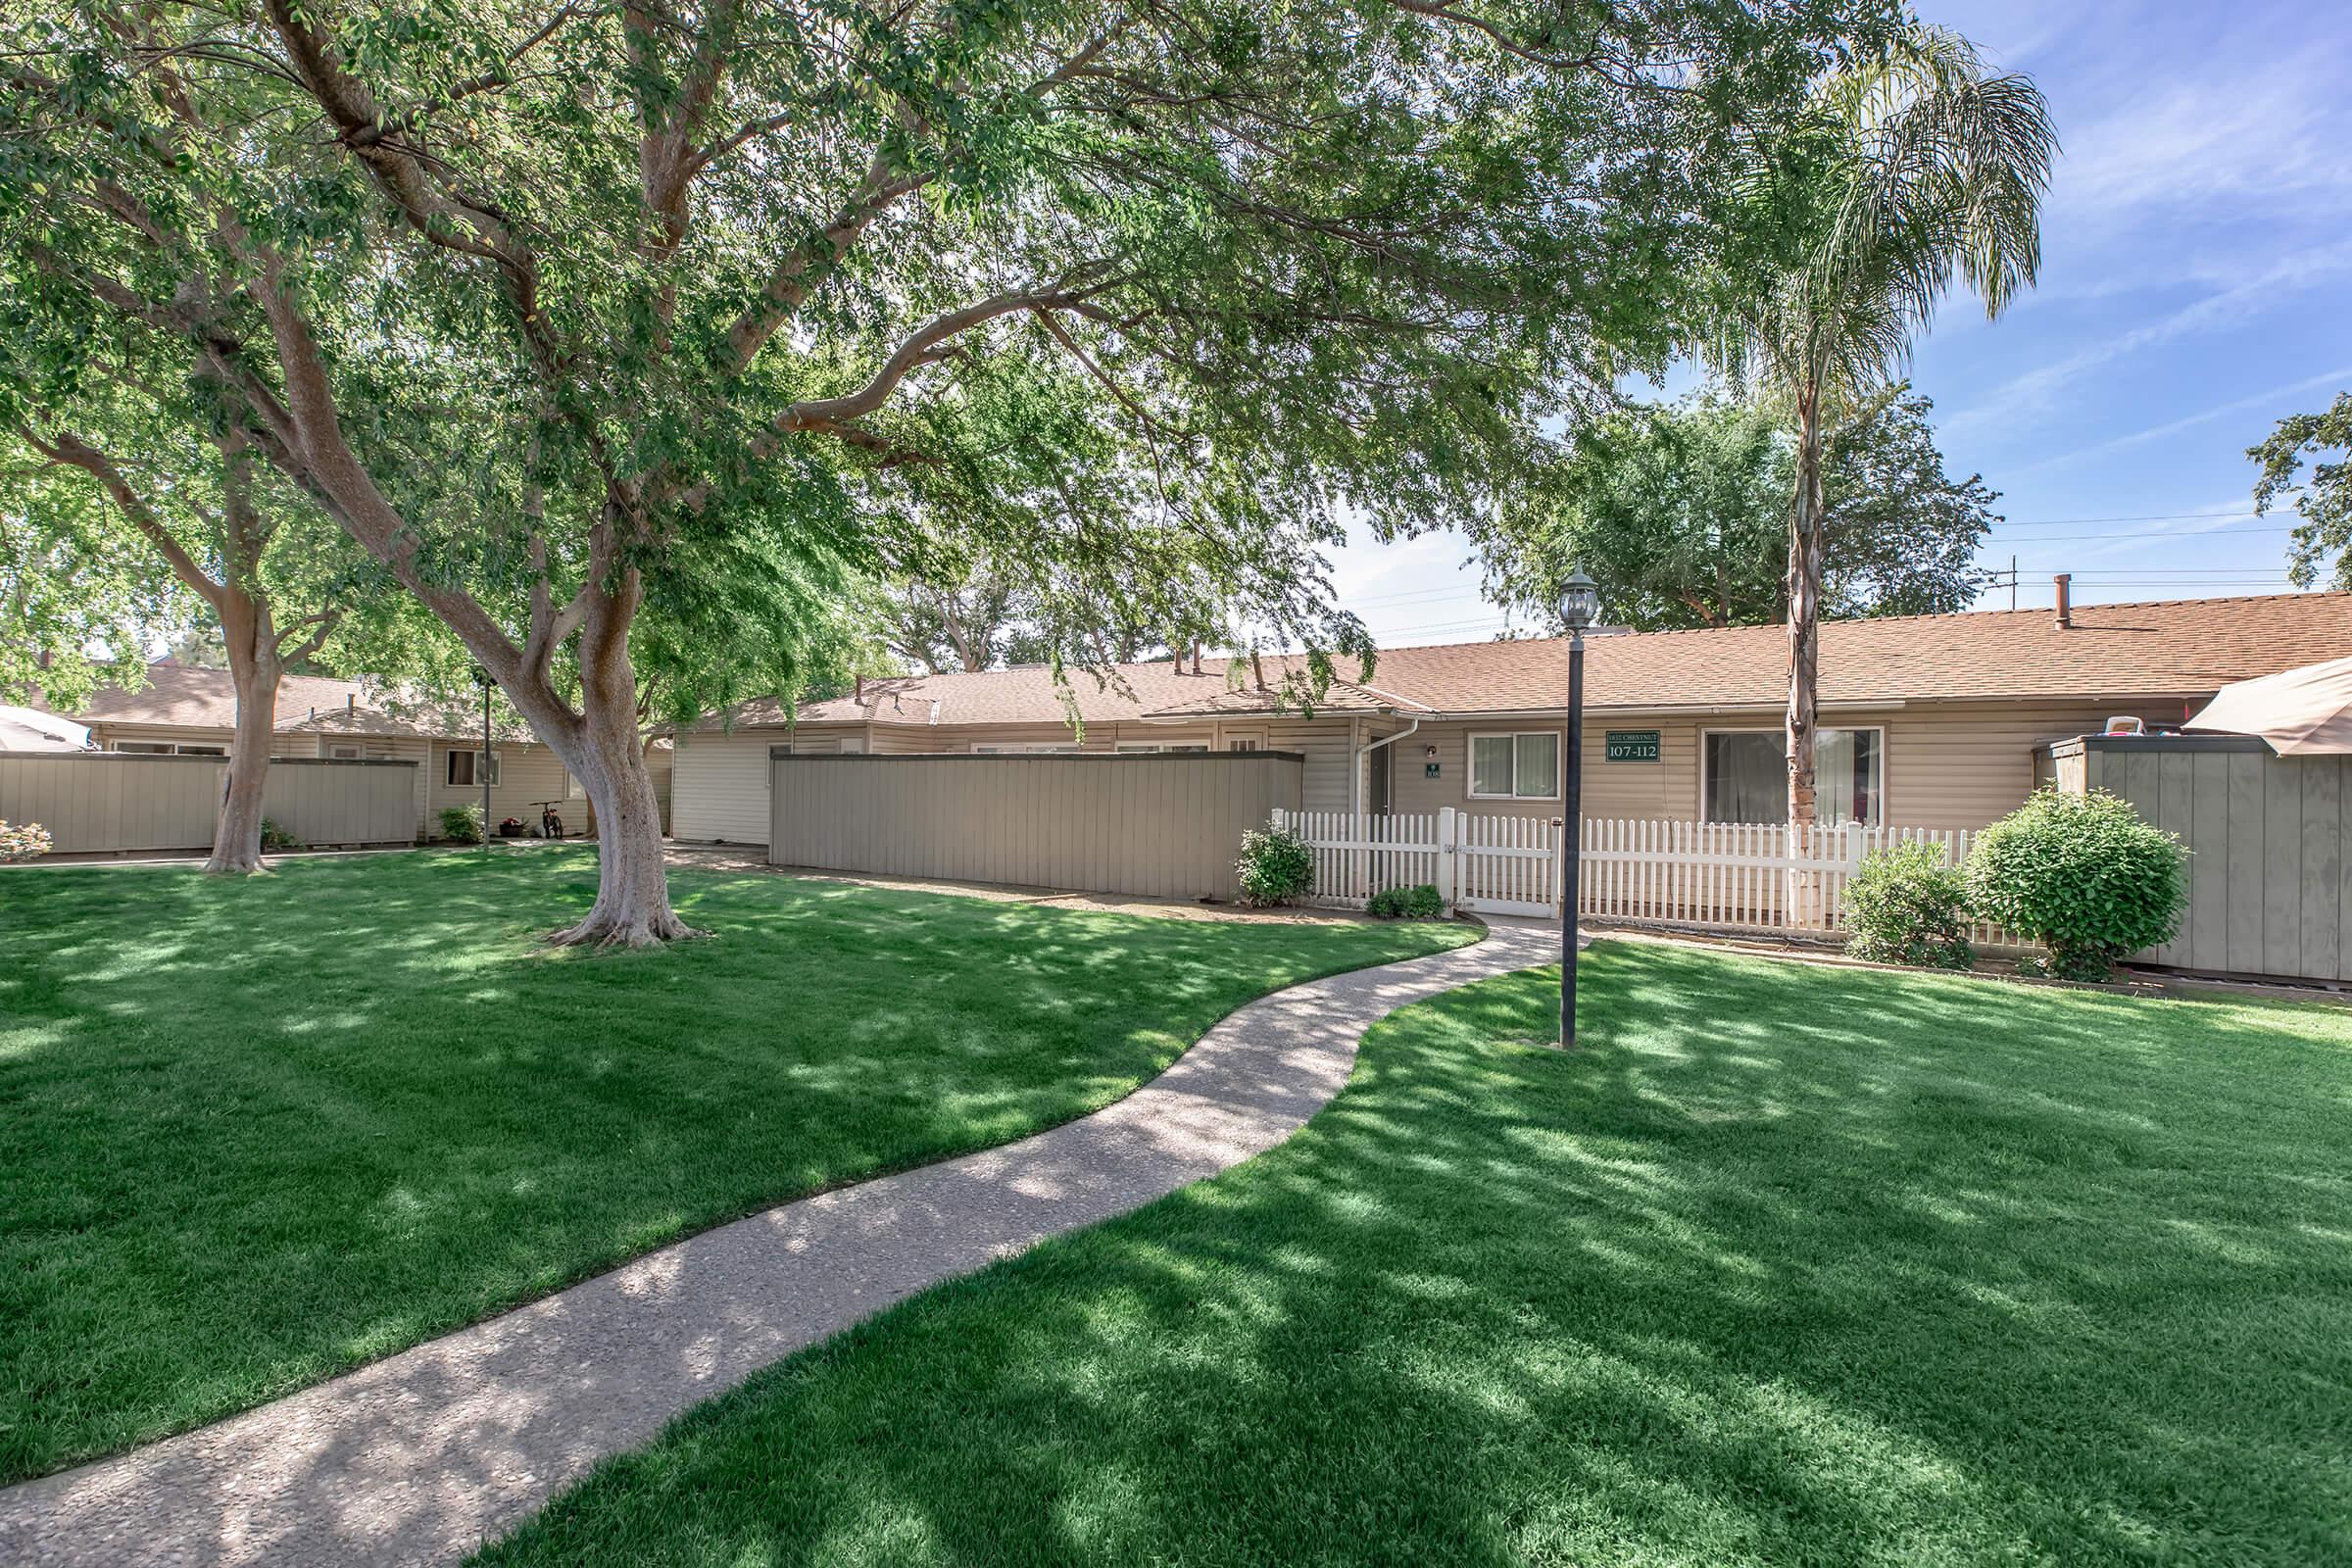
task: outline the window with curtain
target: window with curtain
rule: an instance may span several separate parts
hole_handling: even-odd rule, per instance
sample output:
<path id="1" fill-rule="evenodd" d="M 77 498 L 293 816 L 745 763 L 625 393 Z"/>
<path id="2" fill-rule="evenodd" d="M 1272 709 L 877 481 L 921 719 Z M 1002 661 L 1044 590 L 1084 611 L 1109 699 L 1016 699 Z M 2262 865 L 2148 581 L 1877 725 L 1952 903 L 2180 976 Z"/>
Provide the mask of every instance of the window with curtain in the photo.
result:
<path id="1" fill-rule="evenodd" d="M 446 754 L 446 783 L 453 787 L 474 787 L 484 782 L 496 787 L 500 781 L 500 760 L 496 754 L 485 755 L 477 751 L 453 749 Z"/>
<path id="2" fill-rule="evenodd" d="M 1469 795 L 1475 799 L 1555 799 L 1560 793 L 1559 734 L 1551 731 L 1474 735 L 1470 741 L 1471 773 Z"/>
<path id="3" fill-rule="evenodd" d="M 1704 742 L 1704 820 L 1717 823 L 1774 824 L 1786 821 L 1788 790 L 1784 733 L 1778 730 L 1710 732 Z M 1884 734 L 1874 729 L 1819 731 L 1816 742 L 1816 820 L 1826 826 L 1854 822 L 1875 826 L 1882 818 Z"/>

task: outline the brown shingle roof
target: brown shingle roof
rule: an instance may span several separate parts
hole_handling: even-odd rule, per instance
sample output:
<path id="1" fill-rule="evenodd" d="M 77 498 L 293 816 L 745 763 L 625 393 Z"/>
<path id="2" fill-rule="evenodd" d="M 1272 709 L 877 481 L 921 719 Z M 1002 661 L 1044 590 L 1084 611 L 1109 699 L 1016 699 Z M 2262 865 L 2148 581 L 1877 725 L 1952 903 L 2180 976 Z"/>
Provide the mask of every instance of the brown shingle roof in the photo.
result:
<path id="1" fill-rule="evenodd" d="M 229 671 L 164 661 L 147 666 L 147 684 L 136 692 L 110 685 L 95 692 L 84 710 L 69 715 L 83 724 L 127 723 L 224 729 L 235 727 L 235 692 Z M 273 728 L 284 728 L 316 710 L 343 710 L 350 701 L 367 699 L 361 682 L 289 674 L 280 682 Z"/>
<path id="2" fill-rule="evenodd" d="M 2352 593 L 2317 593 L 2076 607 L 2073 627 L 2059 629 L 2047 609 L 1828 622 L 1821 631 L 1821 701 L 1840 705 L 1972 699 L 2162 696 L 2203 694 L 2233 681 L 2352 655 Z M 1597 709 L 1774 706 L 1787 696 L 1786 629 L 1772 626 L 1595 637 L 1588 639 L 1587 701 Z M 1336 684 L 1323 710 L 1477 713 L 1557 710 L 1565 701 L 1568 644 L 1559 638 L 1385 649 L 1368 679 Z M 908 724 L 1056 723 L 1067 715 L 1049 669 L 1039 668 L 867 681 L 862 705 L 848 697 L 802 706 L 801 721 Z M 1128 691 L 1072 671 L 1070 696 L 1086 722 L 1260 712 L 1274 706 L 1271 695 L 1228 686 L 1224 660 L 1204 660 L 1201 674 L 1176 673 L 1168 662 L 1117 666 Z M 780 704 L 764 701 L 736 710 L 736 725 L 777 725 L 787 720 Z M 1268 680 L 1278 680 L 1288 662 L 1268 657 Z"/>

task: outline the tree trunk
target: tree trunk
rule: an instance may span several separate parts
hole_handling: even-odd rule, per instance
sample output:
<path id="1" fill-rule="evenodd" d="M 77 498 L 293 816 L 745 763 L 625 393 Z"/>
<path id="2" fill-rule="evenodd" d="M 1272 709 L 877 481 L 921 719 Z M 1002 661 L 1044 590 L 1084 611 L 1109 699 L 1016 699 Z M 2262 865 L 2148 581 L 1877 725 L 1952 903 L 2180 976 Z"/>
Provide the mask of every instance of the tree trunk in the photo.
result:
<path id="1" fill-rule="evenodd" d="M 226 772 L 226 785 L 217 819 L 214 847 L 203 870 L 217 874 L 252 874 L 264 869 L 261 842 L 265 800 L 274 734 L 274 708 L 282 672 L 270 616 L 251 597 L 231 589 L 220 595 L 219 605 L 236 699 L 235 732 Z"/>
<path id="2" fill-rule="evenodd" d="M 548 934 L 552 944 L 643 947 L 707 934 L 685 925 L 669 905 L 659 805 L 638 725 L 636 685 L 626 636 L 642 591 L 632 570 L 621 590 L 601 597 L 581 625 L 579 646 L 582 681 L 581 713 L 575 718 L 551 699 L 516 704 L 583 785 L 596 816 L 599 862 L 599 892 L 590 912 L 578 924 Z M 553 707 L 550 714 L 532 712 L 534 707 Z"/>
<path id="3" fill-rule="evenodd" d="M 1786 726 L 1788 776 L 1788 850 L 1792 858 L 1810 857 L 1816 826 L 1815 777 L 1819 615 L 1823 564 L 1821 524 L 1823 441 L 1818 390 L 1808 389 L 1798 400 L 1799 430 L 1788 573 L 1789 680 Z M 1823 912 L 1820 880 L 1816 873 L 1791 869 L 1788 879 L 1788 918 L 1803 927 L 1819 926 Z"/>

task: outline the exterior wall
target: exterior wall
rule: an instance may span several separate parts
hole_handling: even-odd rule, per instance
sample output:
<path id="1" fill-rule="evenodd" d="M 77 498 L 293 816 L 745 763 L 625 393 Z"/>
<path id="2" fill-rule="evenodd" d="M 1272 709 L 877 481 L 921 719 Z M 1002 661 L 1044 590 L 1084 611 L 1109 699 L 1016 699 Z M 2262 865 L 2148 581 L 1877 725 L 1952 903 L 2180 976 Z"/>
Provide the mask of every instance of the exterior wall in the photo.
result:
<path id="1" fill-rule="evenodd" d="M 1301 761 L 1285 754 L 1117 757 L 1106 755 L 1019 757 L 905 754 L 853 757 L 812 755 L 796 751 L 772 760 L 772 863 L 885 874 L 1051 887 L 1167 898 L 1235 897 L 1234 856 L 1244 832 L 1265 822 L 1273 809 L 1298 809 Z"/>
<path id="2" fill-rule="evenodd" d="M 93 741 L 104 750 L 115 751 L 119 742 L 148 743 L 220 747 L 224 752 L 234 737 L 231 729 L 127 723 L 104 723 L 90 726 Z"/>
<path id="3" fill-rule="evenodd" d="M 2129 800 L 2143 819 L 2178 836 L 2188 853 L 2185 917 L 2174 939 L 2142 956 L 2148 961 L 2211 972 L 2330 981 L 2352 980 L 2352 756 L 2278 757 L 2258 737 L 2201 735 L 2105 741 L 2094 738 L 2058 747 L 2059 774 L 2075 788 L 2107 789 Z"/>
<path id="4" fill-rule="evenodd" d="M 1893 709 L 1832 710 L 1821 715 L 1824 728 L 1881 728 L 1885 736 L 1884 790 L 1886 825 L 1974 830 L 2016 808 L 2034 787 L 2037 744 L 2100 729 L 2111 715 L 2132 713 L 2152 724 L 2180 722 L 2183 705 L 2178 701 L 2108 704 L 1925 704 Z M 1587 711 L 1584 742 L 1583 808 L 1586 817 L 1697 820 L 1700 808 L 1702 736 L 1713 730 L 1779 730 L 1778 711 L 1736 711 L 1711 714 Z M 1474 734 L 1566 728 L 1558 719 L 1432 722 L 1390 746 L 1395 810 L 1425 813 L 1446 806 L 1491 814 L 1556 818 L 1564 811 L 1563 802 L 1474 799 L 1469 794 L 1469 737 Z M 1605 732 L 1612 729 L 1658 730 L 1660 757 L 1656 762 L 1606 762 Z M 1438 761 L 1440 777 L 1426 778 L 1425 763 Z"/>
<path id="5" fill-rule="evenodd" d="M 671 826 L 674 836 L 683 841 L 766 844 L 769 837 L 768 748 L 783 732 L 744 729 L 733 733 L 700 732 L 678 735 L 673 756 Z"/>
<path id="6" fill-rule="evenodd" d="M 570 833 L 585 833 L 591 825 L 586 800 L 567 797 L 566 771 L 552 750 L 537 742 L 493 742 L 501 767 L 499 782 L 491 787 L 489 828 L 494 832 L 499 821 L 512 816 L 532 827 L 538 822 L 538 801 L 555 800 Z M 431 836 L 438 836 L 440 810 L 453 807 L 479 806 L 483 797 L 479 783 L 453 786 L 447 782 L 450 752 L 478 750 L 479 743 L 431 741 L 427 785 L 426 820 Z"/>

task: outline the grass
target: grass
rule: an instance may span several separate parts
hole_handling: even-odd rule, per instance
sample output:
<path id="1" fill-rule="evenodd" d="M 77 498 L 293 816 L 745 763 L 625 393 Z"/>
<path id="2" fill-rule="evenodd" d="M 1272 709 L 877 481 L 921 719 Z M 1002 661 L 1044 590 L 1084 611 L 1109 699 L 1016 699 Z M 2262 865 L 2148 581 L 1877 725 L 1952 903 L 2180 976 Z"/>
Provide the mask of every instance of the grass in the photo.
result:
<path id="1" fill-rule="evenodd" d="M 528 939 L 582 910 L 593 896 L 593 857 L 580 851 L 288 861 L 273 877 L 225 883 L 174 868 L 34 868 L 0 877 L 0 1480 L 23 1478 L 232 1412 L 590 1275 L 671 1239 L 821 1188 L 1008 1140 L 1110 1102 L 1154 1074 L 1220 1016 L 1255 995 L 1303 978 L 1436 950 L 1468 938 L 1464 927 L 1214 923 L 1095 913 L 749 875 L 677 874 L 680 908 L 717 939 L 646 955 L 546 951 Z"/>
<path id="2" fill-rule="evenodd" d="M 1350 1087 L 1288 1146 L 1138 1213 L 914 1299 L 688 1416 L 649 1450 L 609 1463 L 481 1561 L 487 1564 L 2303 1564 L 2352 1562 L 2352 1014 L 2333 1008 L 2171 1003 L 1747 960 L 1653 946 L 1601 944 L 1585 960 L 1584 1051 L 1510 1043 L 1551 1037 L 1557 970 L 1493 980 L 1399 1012 L 1370 1034 Z"/>

